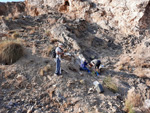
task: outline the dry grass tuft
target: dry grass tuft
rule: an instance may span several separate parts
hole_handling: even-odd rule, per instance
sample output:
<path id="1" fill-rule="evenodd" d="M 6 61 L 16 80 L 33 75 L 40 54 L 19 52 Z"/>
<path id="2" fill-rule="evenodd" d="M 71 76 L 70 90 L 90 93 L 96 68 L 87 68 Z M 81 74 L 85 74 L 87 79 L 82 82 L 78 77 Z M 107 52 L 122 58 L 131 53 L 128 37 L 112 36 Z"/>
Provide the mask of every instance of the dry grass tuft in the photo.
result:
<path id="1" fill-rule="evenodd" d="M 124 110 L 129 113 L 134 113 L 133 107 L 137 107 L 142 106 L 142 101 L 140 93 L 136 92 L 135 89 L 136 88 L 133 88 L 129 90 L 128 93 L 127 98 L 125 100 L 125 105 Z"/>
<path id="2" fill-rule="evenodd" d="M 20 34 L 19 36 L 19 33 L 16 32 L 12 34 L 11 37 L 12 39 L 16 39 L 19 38 Z"/>
<path id="3" fill-rule="evenodd" d="M 51 32 L 49 31 L 47 31 L 45 32 L 46 36 L 51 36 Z"/>
<path id="4" fill-rule="evenodd" d="M 126 108 L 125 109 L 126 112 L 131 113 L 135 113 L 134 109 L 133 108 L 133 107 L 130 102 L 126 101 L 125 104 Z"/>
<path id="5" fill-rule="evenodd" d="M 49 71 L 53 70 L 52 69 L 52 66 L 51 65 L 47 65 L 41 69 L 39 74 L 42 76 L 47 75 Z"/>
<path id="6" fill-rule="evenodd" d="M 129 64 L 130 60 L 130 57 L 128 55 L 124 55 L 126 56 L 123 56 L 119 59 L 122 59 L 115 65 L 117 69 L 117 70 L 121 71 L 125 71 L 125 70 L 129 71 L 130 63 Z"/>
<path id="7" fill-rule="evenodd" d="M 115 93 L 118 92 L 118 88 L 116 84 L 115 84 L 110 76 L 106 77 L 103 81 L 103 84 L 109 89 L 113 92 Z"/>
<path id="8" fill-rule="evenodd" d="M 31 28 L 33 29 L 28 33 L 30 34 L 34 34 L 35 32 L 35 28 Z"/>
<path id="9" fill-rule="evenodd" d="M 19 19 L 19 15 L 16 15 L 11 18 L 14 20 Z"/>
<path id="10" fill-rule="evenodd" d="M 51 44 L 56 44 L 54 43 L 59 42 L 59 40 L 54 38 L 51 38 L 50 41 Z"/>
<path id="11" fill-rule="evenodd" d="M 49 45 L 44 51 L 44 55 L 48 57 L 49 57 L 49 56 L 54 48 L 54 46 L 53 45 Z"/>
<path id="12" fill-rule="evenodd" d="M 4 41 L 0 43 L 0 62 L 2 62 L 6 64 L 11 64 L 15 62 L 20 59 L 23 55 L 24 54 L 24 50 L 21 44 L 18 43 L 14 41 Z"/>
<path id="13" fill-rule="evenodd" d="M 134 72 L 137 76 L 142 78 L 146 77 L 144 69 L 143 69 L 140 67 L 139 67 L 135 69 Z"/>
<path id="14" fill-rule="evenodd" d="M 53 46 L 51 44 L 47 49 L 47 54 L 49 55 L 52 50 L 53 50 Z"/>

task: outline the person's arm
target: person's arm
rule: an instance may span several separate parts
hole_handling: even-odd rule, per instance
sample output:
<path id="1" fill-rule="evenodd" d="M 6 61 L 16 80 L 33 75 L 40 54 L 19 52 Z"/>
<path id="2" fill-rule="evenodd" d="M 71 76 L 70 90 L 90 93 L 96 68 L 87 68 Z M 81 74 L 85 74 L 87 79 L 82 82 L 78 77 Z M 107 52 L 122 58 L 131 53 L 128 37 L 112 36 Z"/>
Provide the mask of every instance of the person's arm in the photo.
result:
<path id="1" fill-rule="evenodd" d="M 93 61 L 93 60 L 90 62 L 92 65 L 93 67 L 95 65 Z"/>
<path id="2" fill-rule="evenodd" d="M 57 51 L 56 54 L 61 55 L 65 52 L 63 52 Z"/>
<path id="3" fill-rule="evenodd" d="M 56 52 L 57 55 L 61 55 L 65 53 L 59 49 L 57 49 Z"/>

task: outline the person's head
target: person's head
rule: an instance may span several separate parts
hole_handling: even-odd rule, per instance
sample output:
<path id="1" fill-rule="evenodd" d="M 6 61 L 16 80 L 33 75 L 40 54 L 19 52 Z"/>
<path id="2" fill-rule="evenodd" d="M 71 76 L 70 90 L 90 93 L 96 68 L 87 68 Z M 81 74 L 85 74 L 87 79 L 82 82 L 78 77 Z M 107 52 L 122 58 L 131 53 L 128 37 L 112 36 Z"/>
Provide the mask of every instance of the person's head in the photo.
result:
<path id="1" fill-rule="evenodd" d="M 61 48 L 64 46 L 62 45 L 64 44 L 60 43 L 57 45 Z"/>

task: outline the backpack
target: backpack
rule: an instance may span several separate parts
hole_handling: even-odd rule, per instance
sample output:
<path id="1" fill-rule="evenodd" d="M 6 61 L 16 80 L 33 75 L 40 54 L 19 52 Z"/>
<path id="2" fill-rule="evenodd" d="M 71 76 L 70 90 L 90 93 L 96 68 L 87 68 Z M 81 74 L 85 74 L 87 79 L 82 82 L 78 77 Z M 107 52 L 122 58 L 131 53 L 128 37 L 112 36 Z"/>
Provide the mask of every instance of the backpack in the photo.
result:
<path id="1" fill-rule="evenodd" d="M 56 47 L 52 49 L 52 58 L 56 58 Z M 64 51 L 61 49 L 60 47 L 61 51 Z"/>
<path id="2" fill-rule="evenodd" d="M 53 48 L 51 52 L 52 54 L 52 58 L 56 58 L 56 54 L 55 49 L 57 48 Z"/>

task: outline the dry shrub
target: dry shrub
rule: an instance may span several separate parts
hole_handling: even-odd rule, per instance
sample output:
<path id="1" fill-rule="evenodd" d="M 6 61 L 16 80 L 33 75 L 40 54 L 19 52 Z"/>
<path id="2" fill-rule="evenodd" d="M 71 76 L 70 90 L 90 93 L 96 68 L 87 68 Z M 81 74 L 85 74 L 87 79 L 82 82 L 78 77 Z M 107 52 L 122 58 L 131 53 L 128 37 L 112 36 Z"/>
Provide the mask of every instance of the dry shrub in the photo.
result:
<path id="1" fill-rule="evenodd" d="M 13 41 L 4 41 L 0 43 L 0 62 L 2 62 L 6 64 L 11 64 L 15 62 L 21 58 L 23 56 L 24 52 L 22 45 L 17 42 Z"/>
<path id="2" fill-rule="evenodd" d="M 134 72 L 137 76 L 142 78 L 146 77 L 145 72 L 142 68 L 139 67 L 135 69 Z"/>
<path id="3" fill-rule="evenodd" d="M 56 44 L 54 43 L 59 42 L 59 40 L 54 38 L 51 38 L 50 41 L 51 44 Z"/>
<path id="4" fill-rule="evenodd" d="M 12 80 L 15 76 L 17 72 L 15 71 L 6 71 L 4 77 L 7 78 L 12 78 Z"/>
<path id="5" fill-rule="evenodd" d="M 9 20 L 10 18 L 11 17 L 7 16 L 6 15 L 5 20 Z"/>
<path id="6" fill-rule="evenodd" d="M 135 57 L 134 60 L 134 64 L 133 65 L 137 67 L 141 67 L 142 62 L 143 60 L 139 58 Z"/>
<path id="7" fill-rule="evenodd" d="M 20 36 L 19 33 L 16 32 L 12 34 L 11 37 L 12 39 L 16 39 Z"/>
<path id="8" fill-rule="evenodd" d="M 45 48 L 45 53 L 47 57 L 49 56 L 52 51 L 54 47 L 53 45 L 49 45 L 47 48 L 46 50 Z"/>
<path id="9" fill-rule="evenodd" d="M 48 72 L 52 70 L 52 66 L 51 65 L 47 65 L 40 70 L 40 75 L 43 76 L 48 74 Z"/>
<path id="10" fill-rule="evenodd" d="M 126 108 L 125 109 L 126 112 L 131 113 L 135 113 L 135 112 L 132 105 L 131 106 L 130 102 L 126 101 L 125 104 Z"/>
<path id="11" fill-rule="evenodd" d="M 136 90 L 135 92 L 135 88 L 133 88 L 129 90 L 127 96 L 127 98 L 125 100 L 125 105 L 124 110 L 129 113 L 134 113 L 133 108 L 133 107 L 137 107 L 142 106 L 142 101 L 140 93 L 139 94 Z"/>
<path id="12" fill-rule="evenodd" d="M 11 18 L 14 20 L 19 19 L 19 15 L 16 15 Z"/>
<path id="13" fill-rule="evenodd" d="M 123 55 L 120 59 L 120 61 L 115 65 L 117 68 L 117 70 L 128 70 L 130 66 L 129 62 L 130 64 L 130 57 L 127 55 Z"/>
<path id="14" fill-rule="evenodd" d="M 118 88 L 116 84 L 115 84 L 110 76 L 106 77 L 103 81 L 103 84 L 109 89 L 113 92 L 115 93 L 118 92 Z"/>
<path id="15" fill-rule="evenodd" d="M 49 31 L 47 31 L 45 32 L 46 36 L 51 36 L 51 32 Z"/>
<path id="16" fill-rule="evenodd" d="M 35 33 L 35 29 L 34 28 L 28 33 L 31 34 Z"/>

